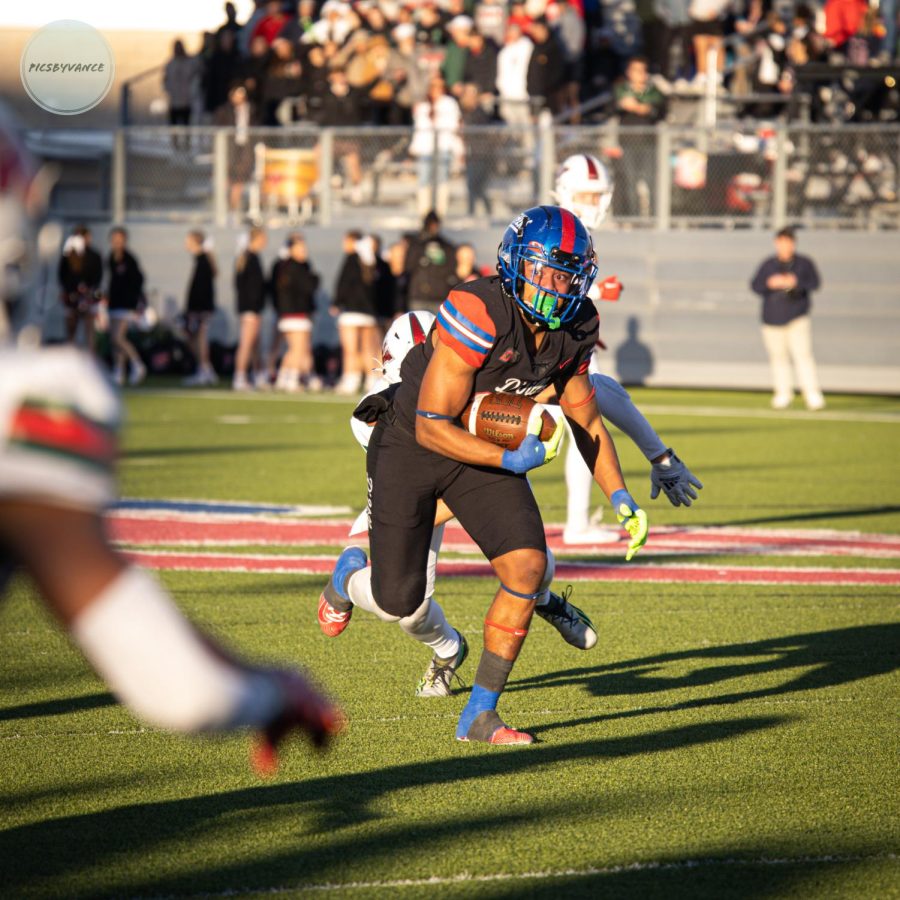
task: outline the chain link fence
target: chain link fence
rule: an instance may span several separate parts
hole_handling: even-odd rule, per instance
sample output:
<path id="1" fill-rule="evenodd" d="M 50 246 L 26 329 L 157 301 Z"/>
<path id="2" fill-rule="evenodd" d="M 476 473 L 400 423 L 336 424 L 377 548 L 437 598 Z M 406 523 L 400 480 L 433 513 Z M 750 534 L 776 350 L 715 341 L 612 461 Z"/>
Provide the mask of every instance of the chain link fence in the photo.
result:
<path id="1" fill-rule="evenodd" d="M 414 141 L 410 129 L 386 127 L 317 129 L 310 127 L 233 129 L 132 127 L 118 131 L 113 142 L 112 207 L 116 220 L 167 219 L 223 224 L 257 220 L 328 224 L 395 219 L 398 225 L 414 221 L 435 207 L 451 225 L 503 223 L 524 207 L 551 200 L 555 170 L 572 153 L 591 153 L 608 165 L 616 186 L 608 227 L 652 228 L 735 227 L 771 229 L 789 221 L 815 227 L 900 228 L 900 126 L 824 126 L 772 124 L 752 121 L 708 127 L 660 125 L 655 127 L 558 127 L 546 122 L 534 127 L 478 126 Z"/>

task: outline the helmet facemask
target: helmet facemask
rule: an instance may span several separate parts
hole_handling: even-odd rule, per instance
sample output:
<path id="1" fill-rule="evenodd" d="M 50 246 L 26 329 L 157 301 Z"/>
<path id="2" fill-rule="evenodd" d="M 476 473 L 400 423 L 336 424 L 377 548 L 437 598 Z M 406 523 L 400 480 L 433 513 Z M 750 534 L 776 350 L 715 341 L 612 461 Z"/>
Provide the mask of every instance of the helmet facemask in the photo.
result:
<path id="1" fill-rule="evenodd" d="M 523 309 L 530 320 L 544 325 L 550 330 L 556 330 L 576 315 L 596 275 L 597 269 L 592 259 L 587 259 L 553 248 L 548 256 L 540 245 L 515 244 L 511 249 L 509 271 L 503 272 L 510 277 L 510 287 L 514 300 Z M 565 272 L 573 276 L 567 292 L 557 291 L 540 283 L 547 268 Z M 535 290 L 531 299 L 525 299 L 526 284 Z M 526 275 L 526 266 L 529 262 L 532 266 L 530 275 Z M 501 259 L 501 268 L 506 269 L 505 260 Z"/>

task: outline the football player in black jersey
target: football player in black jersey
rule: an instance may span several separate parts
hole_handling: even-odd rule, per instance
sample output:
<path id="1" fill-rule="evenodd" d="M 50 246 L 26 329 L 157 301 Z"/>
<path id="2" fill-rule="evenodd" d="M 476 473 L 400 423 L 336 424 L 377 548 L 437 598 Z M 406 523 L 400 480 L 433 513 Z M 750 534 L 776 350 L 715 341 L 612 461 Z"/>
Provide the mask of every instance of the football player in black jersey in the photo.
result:
<path id="1" fill-rule="evenodd" d="M 442 304 L 430 340 L 414 348 L 403 361 L 401 384 L 389 410 L 376 425 L 367 454 L 372 591 L 379 606 L 391 614 L 405 617 L 421 605 L 436 503 L 442 497 L 491 563 L 501 582 L 485 620 L 484 649 L 471 695 L 457 727 L 456 738 L 498 744 L 531 744 L 532 736 L 505 726 L 495 708 L 526 636 L 546 566 L 546 546 L 542 519 L 524 473 L 553 459 L 559 446 L 561 428 L 546 443 L 529 434 L 517 450 L 504 450 L 459 428 L 458 417 L 474 392 L 495 391 L 522 394 L 541 402 L 559 402 L 573 429 L 579 449 L 631 538 L 627 560 L 647 541 L 647 517 L 626 490 L 614 446 L 601 419 L 586 372 L 599 327 L 594 306 L 583 302 L 596 274 L 592 240 L 578 217 L 558 207 L 544 206 L 528 209 L 508 226 L 498 251 L 498 275 L 457 286 Z M 365 555 L 354 547 L 340 557 L 322 598 L 338 611 L 352 607 L 353 579 L 365 565 Z"/>

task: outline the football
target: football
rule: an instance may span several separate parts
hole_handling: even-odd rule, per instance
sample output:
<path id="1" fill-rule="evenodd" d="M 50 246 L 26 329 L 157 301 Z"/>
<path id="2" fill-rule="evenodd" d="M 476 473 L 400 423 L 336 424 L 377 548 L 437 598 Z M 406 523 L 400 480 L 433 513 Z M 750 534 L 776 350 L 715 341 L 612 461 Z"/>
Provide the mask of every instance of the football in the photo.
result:
<path id="1" fill-rule="evenodd" d="M 552 436 L 556 426 L 555 420 L 542 405 L 527 397 L 508 393 L 489 392 L 476 394 L 463 411 L 460 418 L 465 428 L 472 434 L 484 440 L 510 450 L 517 449 L 527 434 L 529 423 L 539 416 L 542 422 L 540 438 L 543 442 Z"/>

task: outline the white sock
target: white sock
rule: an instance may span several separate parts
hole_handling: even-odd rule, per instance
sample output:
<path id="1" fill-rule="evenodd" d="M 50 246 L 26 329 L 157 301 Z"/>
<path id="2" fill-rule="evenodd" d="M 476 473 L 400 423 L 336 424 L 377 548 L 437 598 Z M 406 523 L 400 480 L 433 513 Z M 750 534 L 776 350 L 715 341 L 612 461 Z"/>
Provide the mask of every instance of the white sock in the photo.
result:
<path id="1" fill-rule="evenodd" d="M 431 648 L 435 656 L 442 659 L 447 659 L 457 656 L 460 644 L 458 634 L 448 623 L 443 610 L 439 603 L 430 597 L 411 615 L 400 619 L 398 623 L 401 629 L 409 636 Z"/>
<path id="2" fill-rule="evenodd" d="M 591 490 L 593 478 L 589 469 L 579 451 L 569 428 L 565 465 L 565 474 L 567 493 L 567 516 L 566 529 L 575 532 L 583 532 L 589 528 L 589 517 Z"/>
<path id="3" fill-rule="evenodd" d="M 150 575 L 134 566 L 123 571 L 72 623 L 71 634 L 91 664 L 125 705 L 141 718 L 153 725 L 178 732 L 220 731 L 245 726 L 258 726 L 273 720 L 283 701 L 276 680 L 262 673 L 243 670 L 217 654 L 182 615 L 164 589 Z"/>

